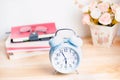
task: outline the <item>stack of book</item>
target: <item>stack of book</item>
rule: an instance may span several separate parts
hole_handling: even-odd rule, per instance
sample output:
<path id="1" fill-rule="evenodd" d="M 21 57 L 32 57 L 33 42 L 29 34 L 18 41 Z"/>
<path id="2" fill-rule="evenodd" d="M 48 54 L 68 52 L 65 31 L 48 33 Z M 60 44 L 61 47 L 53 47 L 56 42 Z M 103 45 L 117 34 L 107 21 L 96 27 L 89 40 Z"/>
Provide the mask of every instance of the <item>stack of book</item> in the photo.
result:
<path id="1" fill-rule="evenodd" d="M 54 36 L 55 32 L 56 32 L 56 28 L 55 23 L 43 23 L 41 24 L 36 24 L 28 25 L 20 26 L 16 26 L 11 28 L 11 32 L 9 36 L 6 41 L 6 51 L 9 59 L 19 58 L 31 56 L 40 54 L 42 53 L 37 51 L 45 51 L 50 49 L 49 43 L 49 39 Z"/>

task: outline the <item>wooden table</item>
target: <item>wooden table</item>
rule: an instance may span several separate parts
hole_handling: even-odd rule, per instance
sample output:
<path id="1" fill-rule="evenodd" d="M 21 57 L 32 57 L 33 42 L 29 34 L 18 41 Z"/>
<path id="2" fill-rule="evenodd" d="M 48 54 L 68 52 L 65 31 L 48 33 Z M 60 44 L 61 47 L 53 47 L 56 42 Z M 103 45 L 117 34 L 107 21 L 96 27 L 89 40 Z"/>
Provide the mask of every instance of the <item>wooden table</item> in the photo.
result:
<path id="1" fill-rule="evenodd" d="M 104 48 L 96 47 L 92 45 L 91 38 L 83 38 L 84 45 L 83 43 L 82 49 L 83 53 L 81 62 L 80 66 L 78 70 L 79 74 L 78 74 L 75 72 L 66 75 L 62 74 L 56 73 L 55 72 L 53 68 L 50 63 L 49 58 L 49 51 L 43 52 L 45 53 L 37 56 L 34 56 L 22 59 L 12 60 L 8 60 L 6 56 L 5 51 L 4 41 L 2 39 L 0 42 L 1 42 L 0 45 L 0 80 L 120 80 L 120 37 L 116 37 L 118 38 L 113 42 L 113 46 L 112 46 L 109 48 Z"/>

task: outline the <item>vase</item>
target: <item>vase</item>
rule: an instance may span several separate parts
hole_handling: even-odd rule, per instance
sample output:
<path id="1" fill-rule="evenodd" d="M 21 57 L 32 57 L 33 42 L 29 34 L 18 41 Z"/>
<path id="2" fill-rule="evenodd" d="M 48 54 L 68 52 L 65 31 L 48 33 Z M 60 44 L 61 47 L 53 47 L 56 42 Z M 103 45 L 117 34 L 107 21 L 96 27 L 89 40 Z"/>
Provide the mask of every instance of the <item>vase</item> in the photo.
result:
<path id="1" fill-rule="evenodd" d="M 116 24 L 112 26 L 109 26 L 97 25 L 93 23 L 90 23 L 89 25 L 91 33 L 93 45 L 95 46 L 104 47 L 110 47 L 112 44 L 117 32 L 118 32 L 118 30 L 119 24 Z"/>

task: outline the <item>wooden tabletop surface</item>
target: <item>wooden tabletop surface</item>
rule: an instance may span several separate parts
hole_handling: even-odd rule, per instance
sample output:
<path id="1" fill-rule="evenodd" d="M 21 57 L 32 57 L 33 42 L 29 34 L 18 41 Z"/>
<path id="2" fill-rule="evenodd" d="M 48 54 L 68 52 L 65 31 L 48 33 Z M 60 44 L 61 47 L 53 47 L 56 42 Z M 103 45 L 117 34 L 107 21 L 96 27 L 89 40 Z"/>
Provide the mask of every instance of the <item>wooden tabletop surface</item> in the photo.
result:
<path id="1" fill-rule="evenodd" d="M 44 54 L 42 54 L 35 56 L 25 58 L 21 59 L 11 60 L 8 59 L 5 53 L 5 49 L 4 40 L 1 40 L 0 43 L 0 80 L 120 80 L 120 37 L 117 37 L 113 43 L 113 45 L 109 48 L 96 47 L 92 45 L 92 43 L 91 38 L 87 37 L 89 38 L 83 38 L 83 43 L 82 50 L 83 54 L 82 56 L 81 63 L 78 69 L 79 74 L 78 74 L 75 72 L 69 74 L 65 74 L 55 73 L 55 71 L 51 65 L 49 59 L 49 51 L 45 51 Z"/>

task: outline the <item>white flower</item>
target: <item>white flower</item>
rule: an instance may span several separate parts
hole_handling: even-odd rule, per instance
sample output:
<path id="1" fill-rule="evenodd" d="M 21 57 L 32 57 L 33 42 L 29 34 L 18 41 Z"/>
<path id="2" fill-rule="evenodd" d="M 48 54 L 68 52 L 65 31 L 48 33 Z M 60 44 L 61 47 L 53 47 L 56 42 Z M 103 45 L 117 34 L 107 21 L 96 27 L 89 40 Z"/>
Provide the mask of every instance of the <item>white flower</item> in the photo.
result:
<path id="1" fill-rule="evenodd" d="M 90 14 L 92 18 L 97 19 L 100 17 L 101 13 L 100 9 L 96 8 L 94 8 L 91 12 Z"/>
<path id="2" fill-rule="evenodd" d="M 114 3 L 110 0 L 101 0 L 101 1 L 106 3 L 106 2 L 110 4 L 110 5 Z"/>
<path id="3" fill-rule="evenodd" d="M 116 9 L 115 17 L 116 21 L 120 22 L 120 7 Z"/>
<path id="4" fill-rule="evenodd" d="M 116 9 L 120 6 L 117 4 L 113 4 L 111 7 L 113 13 L 116 13 Z"/>
<path id="5" fill-rule="evenodd" d="M 82 8 L 81 8 L 83 13 L 87 15 L 83 15 L 83 23 L 90 24 L 88 23 L 92 22 L 97 25 L 104 25 L 108 26 L 106 25 L 112 26 L 118 23 L 120 23 L 120 3 L 116 4 L 118 3 L 113 2 L 110 0 L 91 0 L 90 4 L 82 6 L 84 7 Z"/>
<path id="6" fill-rule="evenodd" d="M 88 5 L 84 7 L 83 6 L 82 11 L 83 13 L 87 13 L 89 10 L 89 6 Z"/>

